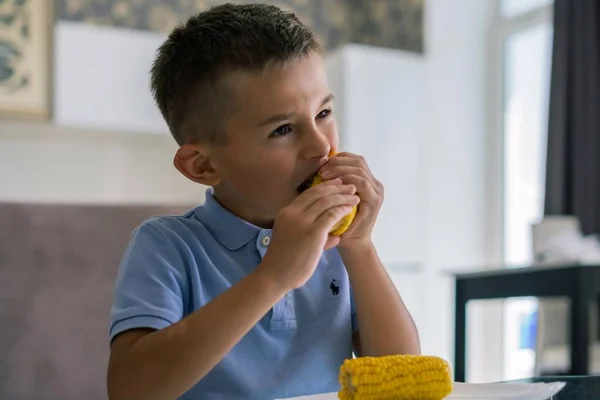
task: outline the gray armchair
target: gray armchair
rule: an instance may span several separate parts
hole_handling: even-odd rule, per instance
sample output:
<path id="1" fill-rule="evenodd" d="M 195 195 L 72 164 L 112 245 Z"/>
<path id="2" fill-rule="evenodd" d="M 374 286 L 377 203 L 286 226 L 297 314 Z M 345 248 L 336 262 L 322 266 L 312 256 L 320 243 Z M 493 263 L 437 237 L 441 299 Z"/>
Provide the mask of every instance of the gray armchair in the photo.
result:
<path id="1" fill-rule="evenodd" d="M 147 217 L 155 214 L 178 213 L 187 208 L 182 206 L 101 206 L 14 204 L 0 204 L 0 399 L 89 400 L 103 400 L 107 399 L 105 374 L 109 355 L 108 330 L 108 313 L 111 305 L 114 280 L 119 262 L 133 229 Z"/>

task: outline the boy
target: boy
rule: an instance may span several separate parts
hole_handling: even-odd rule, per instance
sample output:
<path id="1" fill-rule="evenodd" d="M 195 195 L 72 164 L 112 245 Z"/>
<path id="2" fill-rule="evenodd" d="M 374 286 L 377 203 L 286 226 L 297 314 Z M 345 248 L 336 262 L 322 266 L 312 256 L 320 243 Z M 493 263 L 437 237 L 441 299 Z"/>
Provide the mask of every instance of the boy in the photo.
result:
<path id="1" fill-rule="evenodd" d="M 173 32 L 160 48 L 152 69 L 151 84 L 156 101 L 179 147 L 174 160 L 176 168 L 189 179 L 207 186 L 206 202 L 181 216 L 162 216 L 148 219 L 134 232 L 119 269 L 111 318 L 111 354 L 108 372 L 108 390 L 111 399 L 270 399 L 337 391 L 339 366 L 355 352 L 359 357 L 420 352 L 416 327 L 379 260 L 370 238 L 384 193 L 361 157 L 345 152 L 329 158 L 338 141 L 332 96 L 327 85 L 320 46 L 314 34 L 293 15 L 267 5 L 222 5 L 199 13 Z M 341 237 L 329 235 L 329 230 L 358 203 L 359 207 L 355 221 Z M 319 171 L 326 182 L 299 194 L 298 186 Z"/>

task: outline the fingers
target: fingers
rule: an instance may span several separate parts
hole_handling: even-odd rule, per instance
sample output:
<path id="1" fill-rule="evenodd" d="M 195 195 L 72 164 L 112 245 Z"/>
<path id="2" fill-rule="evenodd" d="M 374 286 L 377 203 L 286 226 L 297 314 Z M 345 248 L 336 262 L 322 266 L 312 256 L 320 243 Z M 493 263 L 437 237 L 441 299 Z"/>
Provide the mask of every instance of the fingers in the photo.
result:
<path id="1" fill-rule="evenodd" d="M 336 179 L 340 179 L 345 184 L 349 184 L 355 186 L 360 197 L 364 199 L 371 199 L 378 194 L 378 185 L 374 182 L 374 178 L 370 177 L 366 171 L 360 167 L 348 166 L 336 166 L 329 169 L 327 173 L 322 176 L 326 179 L 329 175 Z"/>
<path id="2" fill-rule="evenodd" d="M 353 206 L 343 205 L 325 209 L 315 222 L 315 224 L 319 230 L 323 229 L 329 232 L 340 220 L 351 212 Z"/>
<path id="3" fill-rule="evenodd" d="M 366 178 L 371 178 L 366 171 L 360 167 L 355 166 L 341 165 L 336 166 L 329 166 L 321 172 L 321 176 L 325 179 L 340 179 L 345 176 L 349 175 L 353 175 L 362 176 Z M 342 183 L 347 183 L 342 180 Z"/>
<path id="4" fill-rule="evenodd" d="M 350 212 L 351 208 L 359 203 L 359 198 L 356 194 L 342 193 L 335 193 L 331 194 L 326 194 L 316 200 L 305 212 L 305 216 L 306 220 L 311 222 L 316 221 L 325 213 L 329 210 L 335 209 L 341 207 L 348 207 L 348 213 Z"/>
<path id="5" fill-rule="evenodd" d="M 354 185 L 357 189 L 357 193 L 364 201 L 375 199 L 379 196 L 378 195 L 377 186 L 371 182 L 371 180 L 358 175 L 345 175 L 340 179 L 346 184 Z"/>
<path id="6" fill-rule="evenodd" d="M 365 159 L 361 156 L 346 152 L 337 154 L 335 157 L 331 157 L 322 169 L 322 171 L 326 171 L 331 168 L 338 166 L 351 166 L 359 168 L 363 170 L 370 176 L 372 176 L 372 174 Z"/>
<path id="7" fill-rule="evenodd" d="M 318 200 L 335 195 L 352 195 L 356 193 L 356 188 L 352 185 L 344 185 L 340 179 L 335 179 L 333 180 L 324 182 L 317 186 L 307 190 L 298 196 L 294 202 L 295 204 L 295 208 L 300 212 L 305 212 L 315 204 Z"/>
<path id="8" fill-rule="evenodd" d="M 351 184 L 357 187 L 357 192 L 363 200 L 373 199 L 383 196 L 383 186 L 372 174 L 363 158 L 359 156 L 351 155 L 343 156 L 350 153 L 342 153 L 330 159 L 326 165 L 321 169 L 320 174 L 325 180 L 336 179 L 340 179 L 345 184 Z"/>

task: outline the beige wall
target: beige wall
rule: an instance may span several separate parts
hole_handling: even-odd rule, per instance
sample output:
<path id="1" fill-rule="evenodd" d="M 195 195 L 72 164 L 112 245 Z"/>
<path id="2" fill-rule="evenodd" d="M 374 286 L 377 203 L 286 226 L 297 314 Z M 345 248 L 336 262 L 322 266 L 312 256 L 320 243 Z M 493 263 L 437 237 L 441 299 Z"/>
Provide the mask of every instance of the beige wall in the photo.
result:
<path id="1" fill-rule="evenodd" d="M 0 121 L 0 201 L 91 203 L 158 203 L 191 204 L 204 201 L 204 188 L 189 181 L 178 172 L 172 164 L 173 155 L 176 148 L 172 139 L 166 135 L 103 132 L 61 127 L 51 124 L 25 123 Z"/>

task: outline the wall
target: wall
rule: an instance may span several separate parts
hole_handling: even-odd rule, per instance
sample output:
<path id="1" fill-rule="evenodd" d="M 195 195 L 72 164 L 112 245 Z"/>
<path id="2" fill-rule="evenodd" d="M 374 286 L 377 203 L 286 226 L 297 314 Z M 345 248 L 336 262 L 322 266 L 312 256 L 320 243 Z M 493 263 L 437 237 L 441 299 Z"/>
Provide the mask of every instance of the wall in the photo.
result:
<path id="1" fill-rule="evenodd" d="M 336 107 L 340 136 L 340 148 L 345 151 L 355 152 L 365 157 L 372 172 L 385 185 L 385 198 L 373 236 L 379 255 L 396 285 L 400 289 L 404 301 L 419 325 L 422 325 L 424 312 L 422 305 L 422 270 L 425 260 L 426 226 L 423 222 L 426 217 L 424 192 L 425 180 L 424 169 L 420 168 L 424 150 L 424 111 L 426 107 L 426 62 L 424 57 L 412 53 L 362 45 L 347 45 L 328 56 L 326 64 L 331 88 L 336 96 Z"/>
<path id="2" fill-rule="evenodd" d="M 156 48 L 164 38 L 163 34 L 64 22 L 60 22 L 55 26 L 54 107 L 54 121 L 50 123 L 35 123 L 0 120 L 0 201 L 114 203 L 164 203 L 193 204 L 204 201 L 204 188 L 187 180 L 171 164 L 176 147 L 150 95 L 147 72 Z"/>
<path id="3" fill-rule="evenodd" d="M 328 56 L 327 62 L 328 74 L 332 90 L 336 95 L 336 113 L 338 118 L 341 149 L 362 154 L 369 161 L 370 169 L 386 187 L 385 200 L 382 211 L 386 217 L 379 221 L 374 233 L 379 246 L 380 257 L 392 263 L 413 263 L 423 252 L 423 205 L 425 200 L 422 196 L 424 180 L 423 169 L 413 168 L 421 164 L 424 150 L 424 112 L 426 108 L 426 60 L 421 56 L 410 53 L 360 45 L 349 45 Z"/>
<path id="4" fill-rule="evenodd" d="M 494 1 L 462 0 L 459 8 L 456 3 L 443 0 L 428 0 L 426 6 L 426 43 L 428 78 L 427 137 L 427 154 L 424 166 L 428 172 L 428 209 L 427 218 L 428 246 L 428 274 L 432 275 L 428 282 L 428 334 L 434 353 L 453 355 L 453 302 L 453 281 L 443 276 L 448 269 L 482 268 L 498 262 L 487 241 L 489 232 L 487 217 L 495 203 L 486 194 L 486 183 L 490 176 L 487 161 L 491 150 L 488 146 L 488 115 L 489 95 L 487 75 L 490 37 L 489 32 L 493 17 Z M 468 354 L 469 370 L 468 380 L 475 381 L 500 379 L 502 353 L 499 345 L 501 328 L 497 304 L 489 304 L 484 307 L 476 306 L 469 313 L 469 349 L 474 351 Z"/>
<path id="5" fill-rule="evenodd" d="M 72 203 L 140 203 L 193 204 L 203 201 L 204 189 L 183 177 L 171 164 L 175 147 L 170 137 L 155 135 L 94 131 L 52 126 L 47 124 L 40 124 L 0 121 L 0 201 Z"/>
<path id="6" fill-rule="evenodd" d="M 149 87 L 149 72 L 156 50 L 167 36 L 163 34 L 61 21 L 55 25 L 55 40 L 54 119 L 57 124 L 63 125 L 122 132 L 136 132 L 160 134 L 167 134 L 168 130 L 152 98 Z"/>
<path id="7" fill-rule="evenodd" d="M 328 65 L 332 88 L 337 92 L 342 146 L 346 149 L 364 154 L 374 172 L 386 187 L 386 197 L 374 236 L 380 254 L 410 307 L 420 330 L 424 352 L 453 359 L 454 308 L 452 271 L 484 268 L 494 261 L 487 242 L 489 209 L 494 206 L 486 194 L 488 138 L 486 134 L 488 99 L 486 85 L 488 30 L 493 14 L 493 3 L 475 0 L 463 1 L 460 7 L 443 0 L 429 0 L 426 9 L 426 52 L 424 56 L 399 51 L 355 45 L 347 46 L 329 56 Z M 493 305 L 472 305 L 469 310 L 469 381 L 501 379 L 501 358 L 500 345 L 494 352 L 484 347 L 500 343 L 500 320 Z M 420 274 L 403 272 L 401 266 L 416 263 L 425 266 Z"/>

